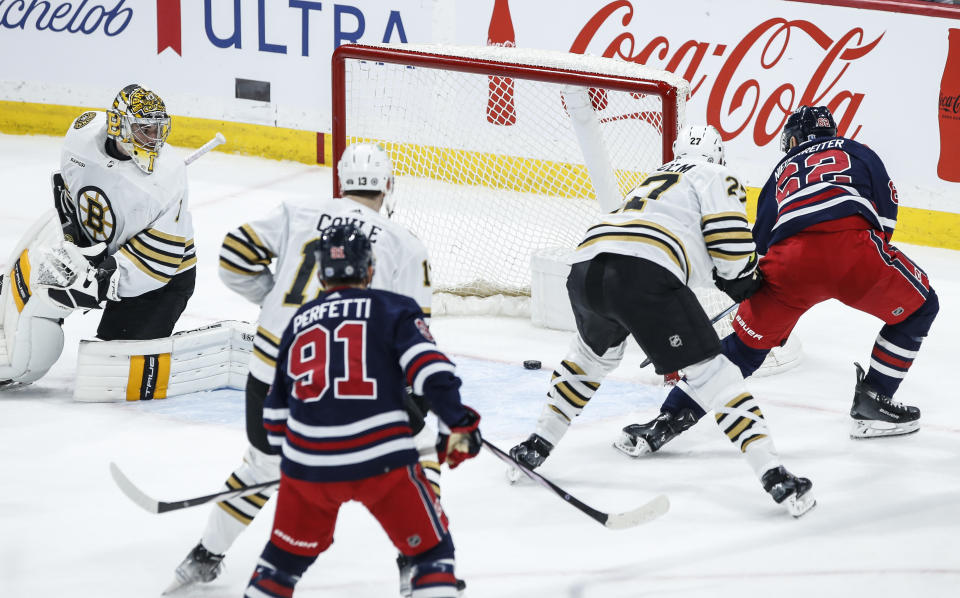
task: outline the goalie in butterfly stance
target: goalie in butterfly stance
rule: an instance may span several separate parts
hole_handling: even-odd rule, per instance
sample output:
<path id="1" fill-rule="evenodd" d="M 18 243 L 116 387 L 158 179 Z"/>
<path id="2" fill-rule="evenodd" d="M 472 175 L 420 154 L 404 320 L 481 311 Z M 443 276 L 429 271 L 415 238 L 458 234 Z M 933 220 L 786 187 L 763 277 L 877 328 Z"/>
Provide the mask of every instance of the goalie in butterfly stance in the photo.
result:
<path id="1" fill-rule="evenodd" d="M 713 282 L 737 302 L 748 297 L 762 286 L 754 245 L 744 211 L 745 189 L 725 165 L 722 141 L 713 126 L 683 127 L 674 145 L 675 159 L 659 168 L 630 193 L 621 207 L 590 228 L 576 251 L 567 286 L 578 332 L 565 359 L 553 374 L 547 401 L 533 435 L 510 450 L 512 458 L 534 469 L 541 465 L 598 389 L 604 377 L 618 365 L 624 353 L 627 336 L 631 334 L 661 374 L 683 369 L 688 375 L 683 385 L 702 412 L 713 411 L 721 429 L 743 454 L 768 493 L 797 517 L 815 505 L 809 479 L 794 476 L 782 466 L 764 417 L 736 367 L 721 352 L 720 340 L 690 286 L 703 286 Z"/>
<path id="2" fill-rule="evenodd" d="M 758 265 L 766 280 L 764 287 L 740 304 L 734 323 L 734 332 L 723 339 L 723 352 L 748 377 L 760 366 L 768 352 L 786 339 L 801 316 L 815 304 L 833 298 L 882 320 L 884 324 L 875 340 L 867 373 L 857 362 L 855 389 L 850 414 L 852 421 L 851 437 L 858 439 L 908 434 L 919 430 L 920 409 L 902 404 L 892 398 L 906 375 L 939 310 L 939 300 L 925 272 L 889 242 L 895 228 L 898 206 L 897 192 L 880 158 L 867 146 L 839 135 L 829 108 L 802 106 L 787 118 L 781 138 L 781 148 L 785 155 L 761 190 L 753 235 L 759 251 L 766 253 Z M 645 424 L 632 424 L 623 431 L 642 452 L 654 451 L 696 422 L 704 414 L 682 384 L 670 392 L 657 419 Z"/>
<path id="3" fill-rule="evenodd" d="M 53 175 L 53 194 L 59 222 L 49 213 L 27 233 L 14 254 L 10 271 L 3 273 L 0 309 L 5 355 L 0 360 L 0 384 L 35 382 L 55 363 L 63 347 L 62 319 L 76 309 L 96 309 L 106 302 L 96 335 L 100 340 L 141 340 L 168 337 L 194 290 L 196 259 L 185 169 L 179 157 L 160 154 L 172 127 L 163 101 L 157 94 L 134 83 L 120 90 L 107 112 L 86 112 L 74 120 L 67 132 L 61 154 L 60 171 Z"/>
<path id="4" fill-rule="evenodd" d="M 377 519 L 398 550 L 412 562 L 411 598 L 455 598 L 458 594 L 454 565 L 454 550 L 446 516 L 421 467 L 404 404 L 408 382 L 442 421 L 436 444 L 440 460 L 453 467 L 477 454 L 481 447 L 478 413 L 461 403 L 453 364 L 437 349 L 418 304 L 409 297 L 368 287 L 375 271 L 370 243 L 357 226 L 333 225 L 322 232 L 317 250 L 319 271 L 325 287 L 324 294 L 300 307 L 283 333 L 278 352 L 276 375 L 265 402 L 263 417 L 270 444 L 281 449 L 281 478 L 273 530 L 244 595 L 253 598 L 290 598 L 299 579 L 316 558 L 331 545 L 339 506 L 352 499 L 361 502 Z"/>

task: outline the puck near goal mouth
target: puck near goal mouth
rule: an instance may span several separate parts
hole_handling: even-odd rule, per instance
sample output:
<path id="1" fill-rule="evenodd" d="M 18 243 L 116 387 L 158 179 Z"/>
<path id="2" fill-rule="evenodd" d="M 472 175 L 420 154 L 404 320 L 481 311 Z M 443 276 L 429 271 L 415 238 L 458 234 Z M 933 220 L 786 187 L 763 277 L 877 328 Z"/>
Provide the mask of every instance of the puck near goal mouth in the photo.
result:
<path id="1" fill-rule="evenodd" d="M 524 368 L 530 370 L 538 370 L 542 368 L 542 363 L 538 360 L 526 360 L 522 362 Z"/>

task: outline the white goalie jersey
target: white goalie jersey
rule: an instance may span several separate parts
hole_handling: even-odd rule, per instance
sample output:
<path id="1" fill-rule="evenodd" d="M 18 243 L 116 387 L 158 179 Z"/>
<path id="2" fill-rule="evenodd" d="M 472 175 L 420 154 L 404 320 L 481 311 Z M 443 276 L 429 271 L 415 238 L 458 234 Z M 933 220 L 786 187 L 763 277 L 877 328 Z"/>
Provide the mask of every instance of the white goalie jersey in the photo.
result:
<path id="1" fill-rule="evenodd" d="M 193 227 L 188 205 L 187 177 L 183 161 L 175 154 L 165 153 L 158 157 L 152 174 L 146 174 L 131 161 L 118 160 L 107 153 L 105 147 L 107 120 L 104 112 L 85 112 L 73 122 L 66 135 L 61 155 L 61 173 L 81 231 L 91 244 L 105 242 L 108 254 L 116 258 L 119 273 L 118 293 L 121 298 L 136 296 L 160 288 L 178 273 L 194 267 L 196 262 Z"/>
<path id="2" fill-rule="evenodd" d="M 239 226 L 227 234 L 221 247 L 219 273 L 222 281 L 230 288 L 261 307 L 250 365 L 250 374 L 267 385 L 273 381 L 280 338 L 290 319 L 302 303 L 316 297 L 321 290 L 317 275 L 316 246 L 319 241 L 319 231 L 333 224 L 352 223 L 360 227 L 372 242 L 375 259 L 375 271 L 371 288 L 387 290 L 412 297 L 426 314 L 430 314 L 431 289 L 426 248 L 411 232 L 378 213 L 350 199 L 334 198 L 306 206 L 283 203 L 263 218 Z M 273 272 L 269 267 L 275 259 Z"/>
<path id="3" fill-rule="evenodd" d="M 644 258 L 666 268 L 690 287 L 713 287 L 713 269 L 721 278 L 734 279 L 752 270 L 756 265 L 755 246 L 745 212 L 746 192 L 744 187 L 726 166 L 698 160 L 687 156 L 661 166 L 630 192 L 617 210 L 604 216 L 598 224 L 590 227 L 571 260 L 575 263 L 588 260 L 601 253 L 612 253 Z"/>

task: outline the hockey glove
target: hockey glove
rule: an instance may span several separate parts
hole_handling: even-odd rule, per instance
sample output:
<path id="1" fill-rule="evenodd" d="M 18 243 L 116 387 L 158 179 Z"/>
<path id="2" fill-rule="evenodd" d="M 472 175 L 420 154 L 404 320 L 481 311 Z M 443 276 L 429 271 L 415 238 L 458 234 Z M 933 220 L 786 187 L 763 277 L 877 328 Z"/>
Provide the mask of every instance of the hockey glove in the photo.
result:
<path id="1" fill-rule="evenodd" d="M 118 286 L 120 276 L 115 258 L 111 257 L 102 260 L 106 247 L 101 243 L 89 248 L 78 248 L 69 243 L 64 243 L 61 248 L 55 249 L 51 254 L 49 274 L 56 279 L 52 284 L 44 285 L 51 300 L 66 307 L 74 309 L 96 309 L 103 300 L 119 301 Z M 92 266 L 91 262 L 95 263 L 99 262 L 99 266 Z"/>
<path id="2" fill-rule="evenodd" d="M 448 428 L 441 421 L 436 447 L 440 464 L 447 463 L 451 469 L 455 468 L 464 461 L 477 455 L 482 447 L 482 439 L 479 429 L 480 415 L 470 407 L 465 407 L 467 412 L 457 424 Z"/>
<path id="3" fill-rule="evenodd" d="M 755 293 L 763 285 L 763 278 L 759 269 L 754 269 L 750 273 L 734 279 L 726 279 L 718 276 L 715 269 L 713 275 L 716 287 L 728 295 L 734 302 L 739 303 L 747 299 Z"/>

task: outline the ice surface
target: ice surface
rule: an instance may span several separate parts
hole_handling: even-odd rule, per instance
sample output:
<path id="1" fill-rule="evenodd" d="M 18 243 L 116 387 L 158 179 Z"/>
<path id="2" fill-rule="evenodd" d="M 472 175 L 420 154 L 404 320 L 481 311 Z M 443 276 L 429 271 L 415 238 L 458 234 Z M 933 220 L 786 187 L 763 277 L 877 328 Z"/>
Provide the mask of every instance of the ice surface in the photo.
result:
<path id="1" fill-rule="evenodd" d="M 471 597 L 739 597 L 959 596 L 960 587 L 960 438 L 955 341 L 960 332 L 960 253 L 946 250 L 904 247 L 928 271 L 941 299 L 941 313 L 898 397 L 923 409 L 922 431 L 910 437 L 861 441 L 848 439 L 848 411 L 854 383 L 853 360 L 867 361 L 879 322 L 831 301 L 810 311 L 797 326 L 806 353 L 803 362 L 790 372 L 749 382 L 768 419 L 787 468 L 812 479 L 819 507 L 795 521 L 770 500 L 736 451 L 707 419 L 654 456 L 632 461 L 610 447 L 621 426 L 653 416 L 664 392 L 651 372 L 637 368 L 642 356 L 634 348 L 540 471 L 593 507 L 610 511 L 628 510 L 663 492 L 671 498 L 672 510 L 658 521 L 628 531 L 610 532 L 535 484 L 507 485 L 500 460 L 486 454 L 443 476 L 444 501 L 457 548 L 458 569 Z M 242 395 L 234 390 L 152 402 L 121 404 L 74 404 L 69 397 L 78 340 L 95 332 L 97 314 L 73 315 L 66 323 L 67 346 L 59 363 L 38 384 L 0 394 L 0 596 L 30 598 L 159 596 L 182 557 L 198 541 L 208 507 L 150 516 L 128 501 L 111 482 L 107 463 L 113 459 L 147 492 L 166 501 L 215 491 L 240 460 L 245 444 Z M 507 318 L 435 317 L 434 334 L 459 365 L 465 401 L 482 411 L 484 435 L 505 450 L 531 432 L 553 369 L 565 353 L 569 334 L 534 328 L 527 321 Z M 199 260 L 198 288 L 178 328 L 189 328 L 224 318 L 255 319 L 257 309 L 221 286 L 216 274 L 218 245 L 226 230 L 286 199 L 306 201 L 329 193 L 329 169 L 212 153 L 189 167 Z M 397 595 L 393 547 L 362 506 L 344 506 L 334 546 L 317 561 L 298 586 L 297 596 L 368 598 Z M 50 204 L 49 175 L 58 165 L 59 139 L 0 135 L 0 186 L 4 191 L 0 236 L 0 259 L 5 260 L 19 234 Z M 222 578 L 187 595 L 214 598 L 240 596 L 269 533 L 272 502 L 228 554 Z M 523 359 L 541 359 L 544 370 L 524 371 Z"/>

